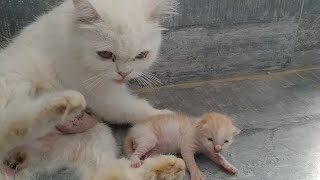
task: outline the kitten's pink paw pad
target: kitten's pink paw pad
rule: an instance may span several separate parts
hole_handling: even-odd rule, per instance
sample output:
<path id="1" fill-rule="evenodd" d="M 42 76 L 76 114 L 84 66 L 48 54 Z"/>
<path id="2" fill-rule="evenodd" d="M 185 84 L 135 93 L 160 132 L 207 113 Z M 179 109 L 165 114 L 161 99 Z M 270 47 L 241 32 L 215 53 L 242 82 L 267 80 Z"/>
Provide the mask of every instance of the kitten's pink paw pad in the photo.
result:
<path id="1" fill-rule="evenodd" d="M 238 169 L 232 166 L 229 166 L 225 167 L 226 170 L 234 174 L 236 174 L 238 171 Z"/>
<path id="2" fill-rule="evenodd" d="M 235 167 L 231 167 L 227 170 L 230 172 L 234 174 L 238 173 L 238 169 L 234 168 Z"/>
<path id="3" fill-rule="evenodd" d="M 131 167 L 134 168 L 139 168 L 143 163 L 143 161 L 142 161 L 137 157 L 133 158 L 131 160 Z"/>
<path id="4" fill-rule="evenodd" d="M 142 165 L 142 161 L 138 162 L 136 162 L 131 164 L 131 167 L 134 168 L 138 168 Z"/>

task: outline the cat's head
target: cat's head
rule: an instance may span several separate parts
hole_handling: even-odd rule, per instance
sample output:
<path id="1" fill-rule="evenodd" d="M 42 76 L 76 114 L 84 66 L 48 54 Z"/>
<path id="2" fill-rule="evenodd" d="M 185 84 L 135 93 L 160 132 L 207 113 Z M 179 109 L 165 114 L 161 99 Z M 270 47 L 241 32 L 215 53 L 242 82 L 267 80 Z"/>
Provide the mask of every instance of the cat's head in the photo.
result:
<path id="1" fill-rule="evenodd" d="M 238 128 L 233 125 L 233 121 L 227 116 L 222 114 L 216 113 L 211 113 L 204 115 L 199 122 L 198 121 L 196 127 L 197 133 L 197 137 L 200 141 L 204 148 L 208 151 L 216 153 L 219 153 L 225 149 L 230 145 L 232 144 L 234 137 L 238 135 L 241 132 Z"/>
<path id="2" fill-rule="evenodd" d="M 73 0 L 75 15 L 76 41 L 78 49 L 79 60 L 88 70 L 102 74 L 108 79 L 118 83 L 122 83 L 130 79 L 140 76 L 143 72 L 151 66 L 156 59 L 162 39 L 160 21 L 162 16 L 174 13 L 175 4 L 173 0 L 89 0 Z"/>

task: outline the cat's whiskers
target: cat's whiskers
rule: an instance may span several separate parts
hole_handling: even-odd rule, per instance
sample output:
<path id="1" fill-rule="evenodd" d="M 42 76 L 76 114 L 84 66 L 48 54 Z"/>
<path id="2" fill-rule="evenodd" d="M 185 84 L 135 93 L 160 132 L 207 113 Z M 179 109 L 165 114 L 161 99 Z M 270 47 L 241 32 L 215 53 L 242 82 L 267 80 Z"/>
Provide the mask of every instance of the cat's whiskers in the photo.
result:
<path id="1" fill-rule="evenodd" d="M 83 82 L 83 87 L 86 89 L 90 88 L 92 85 L 96 83 L 96 81 L 98 81 L 101 77 L 105 75 L 105 72 L 98 74 L 91 77 L 84 81 Z"/>
<path id="2" fill-rule="evenodd" d="M 142 84 L 143 86 L 141 87 L 146 88 L 149 90 L 152 90 L 153 89 L 150 85 L 143 77 L 144 76 L 141 76 L 136 79 L 140 79 L 139 80 Z"/>
<path id="3" fill-rule="evenodd" d="M 144 74 L 141 76 L 146 80 L 148 84 L 154 88 L 156 85 L 153 80 L 152 80 L 147 76 Z"/>
<path id="4" fill-rule="evenodd" d="M 157 78 L 154 76 L 155 75 L 149 72 L 146 72 L 141 75 L 150 83 L 148 84 L 150 84 L 154 87 L 152 88 L 158 87 L 156 86 L 162 85 L 161 81 Z"/>
<path id="5" fill-rule="evenodd" d="M 153 74 L 149 72 L 145 72 L 144 74 L 154 81 L 156 84 L 157 85 L 162 85 L 162 83 L 160 79 L 159 79 Z"/>
<path id="6" fill-rule="evenodd" d="M 94 88 L 99 87 L 104 81 L 106 76 L 107 75 L 103 74 L 102 75 L 98 77 L 95 81 L 91 83 L 89 87 L 87 87 L 88 92 L 92 91 Z"/>
<path id="7" fill-rule="evenodd" d="M 148 81 L 148 80 L 144 75 L 140 75 L 142 76 L 140 77 L 142 81 L 144 81 L 147 86 L 145 87 L 149 87 L 152 91 L 154 89 L 154 85 Z"/>
<path id="8" fill-rule="evenodd" d="M 99 76 L 103 75 L 104 73 L 105 72 L 101 72 L 103 73 L 95 74 L 92 76 L 91 76 L 87 79 L 82 81 L 82 83 L 85 83 L 89 81 L 98 77 Z"/>
<path id="9" fill-rule="evenodd" d="M 34 180 L 36 180 L 36 178 L 32 175 L 33 174 L 28 171 L 26 171 L 27 175 L 28 175 Z"/>
<path id="10" fill-rule="evenodd" d="M 143 86 L 140 81 L 139 78 L 136 78 L 134 79 L 136 83 L 137 82 L 139 87 L 141 87 L 142 89 Z"/>

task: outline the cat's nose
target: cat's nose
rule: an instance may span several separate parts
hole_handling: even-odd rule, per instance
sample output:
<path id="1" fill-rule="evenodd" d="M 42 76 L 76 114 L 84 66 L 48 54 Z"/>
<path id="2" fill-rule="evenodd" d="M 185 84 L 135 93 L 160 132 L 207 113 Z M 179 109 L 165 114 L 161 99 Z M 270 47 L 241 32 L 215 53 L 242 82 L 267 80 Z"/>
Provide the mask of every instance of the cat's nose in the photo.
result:
<path id="1" fill-rule="evenodd" d="M 130 72 L 126 72 L 118 71 L 118 74 L 123 78 L 127 77 L 129 73 Z"/>
<path id="2" fill-rule="evenodd" d="M 214 150 L 216 153 L 220 153 L 222 150 L 222 146 L 218 145 L 216 145 L 214 146 Z"/>

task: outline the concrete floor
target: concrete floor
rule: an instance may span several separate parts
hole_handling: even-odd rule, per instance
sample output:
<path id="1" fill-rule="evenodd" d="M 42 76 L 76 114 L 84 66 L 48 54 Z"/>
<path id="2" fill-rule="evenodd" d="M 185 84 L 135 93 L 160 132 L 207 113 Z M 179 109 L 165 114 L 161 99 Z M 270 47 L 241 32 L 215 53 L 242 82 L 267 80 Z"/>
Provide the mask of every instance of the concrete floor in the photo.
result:
<path id="1" fill-rule="evenodd" d="M 209 180 L 214 179 L 230 179 L 263 180 L 267 179 L 292 180 L 313 180 L 320 179 L 320 68 L 306 70 L 238 78 L 226 80 L 203 82 L 163 87 L 157 90 L 151 91 L 140 91 L 139 94 L 145 97 L 153 103 L 156 107 L 163 108 L 167 108 L 178 111 L 186 112 L 193 115 L 199 115 L 205 112 L 212 111 L 222 112 L 228 114 L 234 118 L 238 127 L 243 130 L 241 134 L 224 154 L 227 160 L 234 164 L 239 170 L 239 174 L 235 175 L 228 174 L 222 169 L 202 156 L 196 157 L 200 167 L 208 177 Z M 124 127 L 113 126 L 117 139 L 122 140 L 125 133 Z M 64 178 L 60 176 L 52 179 L 72 179 L 64 176 Z"/>

